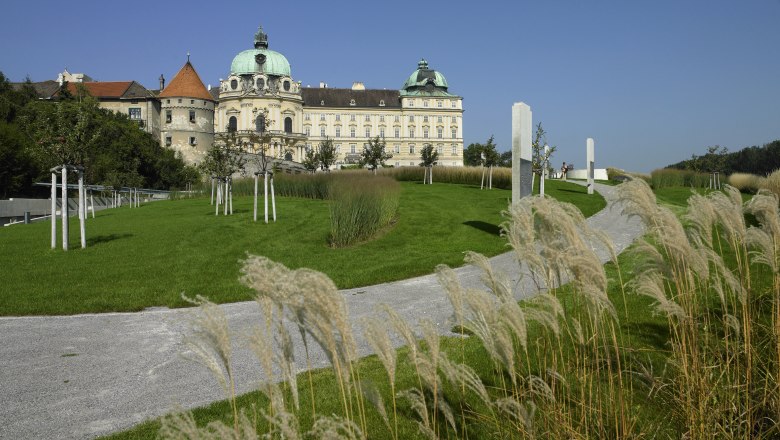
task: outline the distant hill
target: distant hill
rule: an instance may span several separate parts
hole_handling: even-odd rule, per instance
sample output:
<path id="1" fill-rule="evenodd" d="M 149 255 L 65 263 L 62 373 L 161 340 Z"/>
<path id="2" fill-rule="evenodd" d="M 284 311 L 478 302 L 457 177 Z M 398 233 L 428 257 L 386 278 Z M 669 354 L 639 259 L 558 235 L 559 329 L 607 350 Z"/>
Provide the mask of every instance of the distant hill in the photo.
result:
<path id="1" fill-rule="evenodd" d="M 694 155 L 691 159 L 685 160 L 668 166 L 667 168 L 684 169 L 705 172 L 712 172 L 716 171 L 726 174 L 731 174 L 735 172 L 748 173 L 764 176 L 780 168 L 780 140 L 776 140 L 760 147 L 756 146 L 747 147 L 741 150 L 729 153 L 725 148 L 709 147 L 707 153 L 701 156 Z"/>

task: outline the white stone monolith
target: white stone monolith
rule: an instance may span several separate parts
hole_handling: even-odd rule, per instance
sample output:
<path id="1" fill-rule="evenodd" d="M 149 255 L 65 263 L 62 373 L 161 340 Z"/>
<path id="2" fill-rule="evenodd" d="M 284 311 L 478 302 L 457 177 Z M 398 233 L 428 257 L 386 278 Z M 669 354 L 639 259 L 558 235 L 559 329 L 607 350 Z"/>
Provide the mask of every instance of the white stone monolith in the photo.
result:
<path id="1" fill-rule="evenodd" d="M 594 194 L 594 169 L 595 165 L 594 146 L 594 140 L 591 138 L 587 138 L 586 145 L 586 155 L 587 177 L 587 194 Z"/>
<path id="2" fill-rule="evenodd" d="M 532 134 L 533 130 L 532 123 L 532 113 L 530 107 L 526 104 L 522 102 L 513 104 L 512 111 L 512 202 L 516 203 L 523 197 L 531 195 L 532 191 Z"/>

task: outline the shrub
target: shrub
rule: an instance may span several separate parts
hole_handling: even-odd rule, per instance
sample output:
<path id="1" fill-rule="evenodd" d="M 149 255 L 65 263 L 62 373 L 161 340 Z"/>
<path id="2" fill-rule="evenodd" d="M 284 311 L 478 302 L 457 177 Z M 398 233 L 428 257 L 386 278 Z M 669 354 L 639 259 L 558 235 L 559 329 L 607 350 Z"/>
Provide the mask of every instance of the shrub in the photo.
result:
<path id="1" fill-rule="evenodd" d="M 747 192 L 754 193 L 759 189 L 763 187 L 766 179 L 763 177 L 752 174 L 744 173 L 732 173 L 728 179 L 728 183 L 742 192 Z"/>
<path id="2" fill-rule="evenodd" d="M 369 239 L 390 224 L 396 216 L 400 197 L 400 186 L 396 181 L 388 177 L 351 175 L 348 174 L 332 179 L 329 189 L 331 228 L 330 242 L 332 246 L 339 247 L 348 246 Z"/>
<path id="3" fill-rule="evenodd" d="M 650 184 L 654 189 L 658 189 L 670 187 L 705 187 L 709 184 L 710 174 L 696 172 L 688 170 L 680 170 L 665 168 L 655 170 L 651 173 L 650 180 Z"/>
<path id="4" fill-rule="evenodd" d="M 479 186 L 484 172 L 486 181 L 488 172 L 487 168 L 466 166 L 462 167 L 435 166 L 433 169 L 433 183 L 440 183 L 463 184 Z M 398 168 L 386 168 L 378 170 L 378 174 L 385 176 L 391 177 L 399 181 L 418 181 L 422 182 L 424 173 L 423 167 L 400 167 Z M 493 167 L 493 187 L 503 189 L 511 189 L 511 169 L 502 167 Z"/>

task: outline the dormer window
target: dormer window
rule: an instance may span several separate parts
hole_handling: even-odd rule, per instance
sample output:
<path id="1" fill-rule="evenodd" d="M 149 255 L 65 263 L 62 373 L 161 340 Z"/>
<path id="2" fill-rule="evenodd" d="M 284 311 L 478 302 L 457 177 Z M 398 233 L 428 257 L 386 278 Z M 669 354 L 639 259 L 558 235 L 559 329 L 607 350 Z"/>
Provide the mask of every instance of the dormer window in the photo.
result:
<path id="1" fill-rule="evenodd" d="M 380 100 L 379 105 L 380 107 L 384 107 L 385 106 L 385 102 L 384 100 Z"/>
<path id="2" fill-rule="evenodd" d="M 321 100 L 320 105 L 323 106 L 325 105 L 325 101 L 323 100 Z"/>
<path id="3" fill-rule="evenodd" d="M 350 102 L 350 106 L 354 106 L 356 105 L 356 101 L 353 99 L 351 99 Z"/>

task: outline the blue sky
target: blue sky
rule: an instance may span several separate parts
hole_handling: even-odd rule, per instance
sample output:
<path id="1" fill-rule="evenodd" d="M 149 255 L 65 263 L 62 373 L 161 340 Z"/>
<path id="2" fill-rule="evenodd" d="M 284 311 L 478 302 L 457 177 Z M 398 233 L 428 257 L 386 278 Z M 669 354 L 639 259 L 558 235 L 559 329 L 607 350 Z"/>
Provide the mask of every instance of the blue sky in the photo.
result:
<path id="1" fill-rule="evenodd" d="M 706 146 L 721 145 L 733 150 L 780 139 L 780 0 L 710 1 L 495 1 L 376 2 L 154 1 L 115 2 L 107 0 L 65 2 L 12 2 L 4 4 L 0 16 L 0 70 L 13 81 L 54 79 L 66 66 L 71 73 L 85 73 L 99 80 L 134 80 L 155 89 L 161 72 L 169 81 L 186 60 L 187 51 L 205 84 L 215 85 L 227 75 L 233 56 L 250 47 L 258 24 L 269 34 L 269 47 L 284 54 L 291 63 L 293 78 L 316 87 L 323 80 L 333 87 L 348 87 L 360 80 L 369 88 L 400 88 L 422 56 L 447 77 L 451 92 L 464 96 L 464 142 L 483 142 L 493 133 L 501 151 L 511 148 L 511 104 L 522 100 L 532 107 L 534 124 L 541 121 L 551 144 L 559 147 L 553 160 L 585 164 L 585 138 L 595 138 L 597 167 L 613 166 L 645 172 L 705 152 Z"/>

